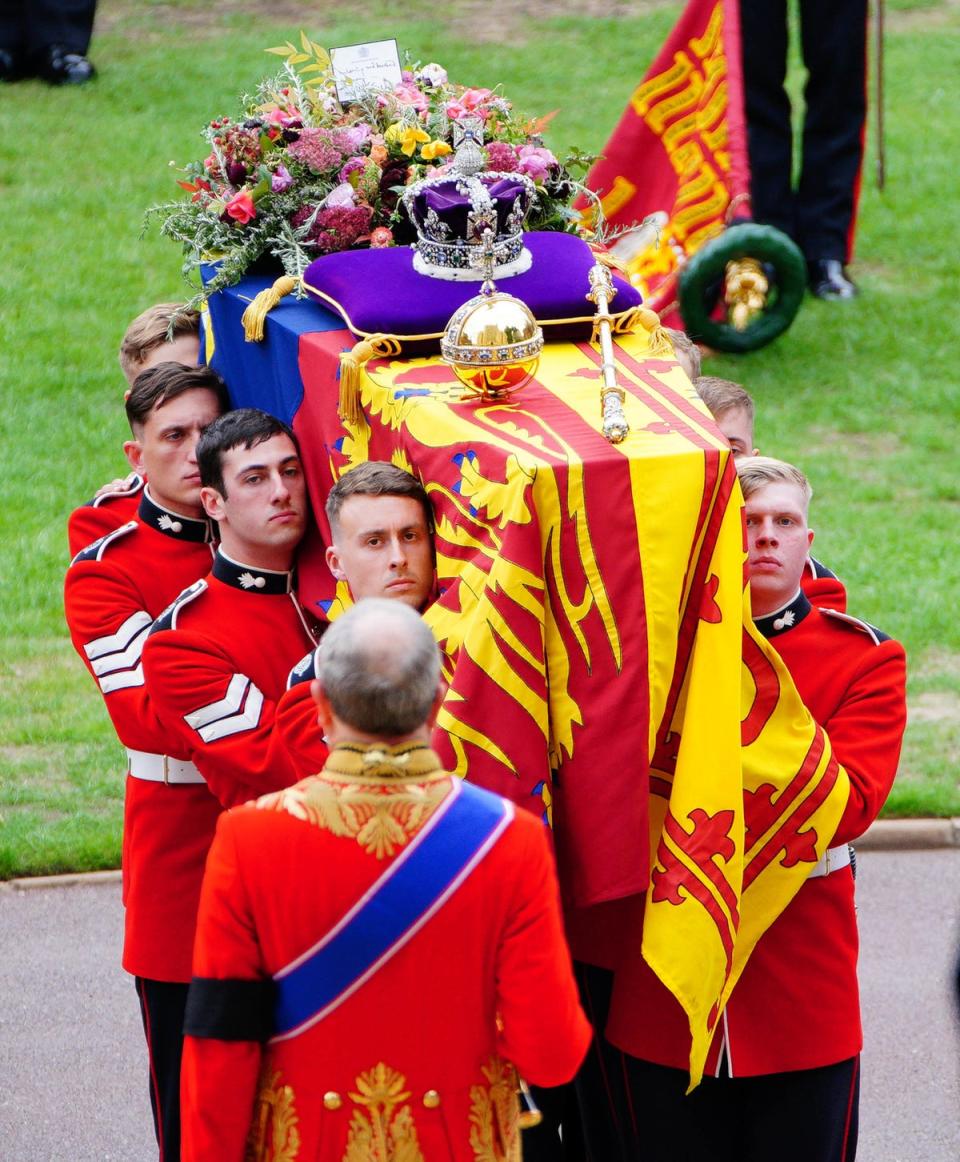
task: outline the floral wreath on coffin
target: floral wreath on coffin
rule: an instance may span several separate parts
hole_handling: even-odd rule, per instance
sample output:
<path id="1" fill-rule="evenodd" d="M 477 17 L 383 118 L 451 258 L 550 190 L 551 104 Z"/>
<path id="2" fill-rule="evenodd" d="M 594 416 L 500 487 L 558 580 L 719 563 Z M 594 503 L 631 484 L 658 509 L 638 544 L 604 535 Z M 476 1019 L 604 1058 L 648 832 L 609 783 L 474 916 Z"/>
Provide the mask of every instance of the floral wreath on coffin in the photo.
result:
<path id="1" fill-rule="evenodd" d="M 204 130 L 209 152 L 204 159 L 187 164 L 178 183 L 189 197 L 149 208 L 146 220 L 159 219 L 161 232 L 183 245 L 183 274 L 189 278 L 205 263 L 218 262 L 216 272 L 192 303 L 239 281 L 256 262 L 272 257 L 298 284 L 307 266 L 320 255 L 349 249 L 386 246 L 413 241 L 415 233 L 400 205 L 404 190 L 423 178 L 441 174 L 450 163 L 457 120 L 470 114 L 484 122 L 484 147 L 488 169 L 524 174 L 535 183 L 535 197 L 526 222 L 526 229 L 575 232 L 581 216 L 569 206 L 580 187 L 571 175 L 586 172 L 595 158 L 576 150 L 559 160 L 543 143 L 542 133 L 554 114 L 532 119 L 518 113 L 499 89 L 469 87 L 450 83 L 445 69 L 437 63 L 407 67 L 393 89 L 368 95 L 345 105 L 338 101 L 330 56 L 302 32 L 299 48 L 291 43 L 266 51 L 285 58 L 281 73 L 260 82 L 254 95 L 243 97 L 240 117 L 215 117 Z"/>

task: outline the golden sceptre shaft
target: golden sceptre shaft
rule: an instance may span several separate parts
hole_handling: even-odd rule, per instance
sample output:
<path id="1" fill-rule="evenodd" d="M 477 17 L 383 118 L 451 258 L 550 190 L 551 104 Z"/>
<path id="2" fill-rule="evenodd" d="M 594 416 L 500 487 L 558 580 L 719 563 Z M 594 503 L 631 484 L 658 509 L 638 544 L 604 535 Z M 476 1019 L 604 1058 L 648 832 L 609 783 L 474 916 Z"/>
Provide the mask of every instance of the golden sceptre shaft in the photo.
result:
<path id="1" fill-rule="evenodd" d="M 609 269 L 598 261 L 589 272 L 590 290 L 586 297 L 596 305 L 596 316 L 594 324 L 594 338 L 599 340 L 602 359 L 601 368 L 603 383 L 601 390 L 602 430 L 606 439 L 612 443 L 623 442 L 629 431 L 624 410 L 625 390 L 617 385 L 612 338 L 612 328 L 608 304 L 616 292 Z"/>

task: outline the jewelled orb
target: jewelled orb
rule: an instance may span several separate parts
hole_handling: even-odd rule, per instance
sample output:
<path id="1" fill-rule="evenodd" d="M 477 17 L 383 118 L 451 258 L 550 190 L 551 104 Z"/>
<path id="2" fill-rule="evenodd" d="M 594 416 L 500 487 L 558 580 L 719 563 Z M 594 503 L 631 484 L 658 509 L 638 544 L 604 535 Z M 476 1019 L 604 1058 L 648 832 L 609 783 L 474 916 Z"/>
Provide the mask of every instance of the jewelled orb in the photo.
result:
<path id="1" fill-rule="evenodd" d="M 461 306 L 448 322 L 441 344 L 441 354 L 470 393 L 486 401 L 502 401 L 521 389 L 535 375 L 544 343 L 542 331 L 529 308 L 522 301 L 504 292 L 478 294 Z"/>

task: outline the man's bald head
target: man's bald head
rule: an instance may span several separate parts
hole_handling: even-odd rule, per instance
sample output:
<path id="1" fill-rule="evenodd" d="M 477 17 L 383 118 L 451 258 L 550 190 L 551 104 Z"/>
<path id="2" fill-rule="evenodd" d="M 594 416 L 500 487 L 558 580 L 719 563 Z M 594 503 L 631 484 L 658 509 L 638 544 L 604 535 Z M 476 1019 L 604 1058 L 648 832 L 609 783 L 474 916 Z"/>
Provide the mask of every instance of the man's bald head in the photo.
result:
<path id="1" fill-rule="evenodd" d="M 325 633 L 317 650 L 316 670 L 319 683 L 338 720 L 364 733 L 386 739 L 406 736 L 426 724 L 440 683 L 440 653 L 431 632 L 420 616 L 404 603 L 380 598 L 362 600 L 334 622 Z"/>

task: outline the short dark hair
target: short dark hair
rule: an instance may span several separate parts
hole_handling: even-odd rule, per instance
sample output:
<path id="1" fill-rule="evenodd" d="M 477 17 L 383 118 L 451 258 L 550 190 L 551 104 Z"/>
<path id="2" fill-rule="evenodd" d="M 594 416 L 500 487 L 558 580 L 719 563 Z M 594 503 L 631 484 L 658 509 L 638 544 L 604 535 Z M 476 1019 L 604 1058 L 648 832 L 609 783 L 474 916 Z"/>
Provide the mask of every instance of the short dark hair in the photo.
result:
<path id="1" fill-rule="evenodd" d="M 278 435 L 287 435 L 292 441 L 299 455 L 299 446 L 292 430 L 287 424 L 266 412 L 255 408 L 239 408 L 224 414 L 215 421 L 203 432 L 197 445 L 196 454 L 202 486 L 213 488 L 223 496 L 227 495 L 222 472 L 223 455 L 236 447 L 250 449 Z"/>
<path id="2" fill-rule="evenodd" d="M 136 434 L 135 425 L 143 425 L 153 410 L 188 391 L 202 389 L 212 391 L 217 398 L 222 413 L 229 411 L 230 401 L 226 385 L 221 377 L 209 367 L 204 365 L 193 367 L 174 362 L 161 362 L 137 375 L 125 403 L 126 414 L 132 431 Z"/>
<path id="3" fill-rule="evenodd" d="M 410 473 L 389 462 L 379 461 L 367 461 L 350 469 L 339 478 L 328 495 L 325 506 L 326 514 L 332 529 L 337 524 L 340 512 L 346 500 L 352 496 L 404 496 L 414 498 L 422 507 L 427 527 L 432 534 L 434 530 L 434 515 L 429 496 L 420 481 Z"/>

